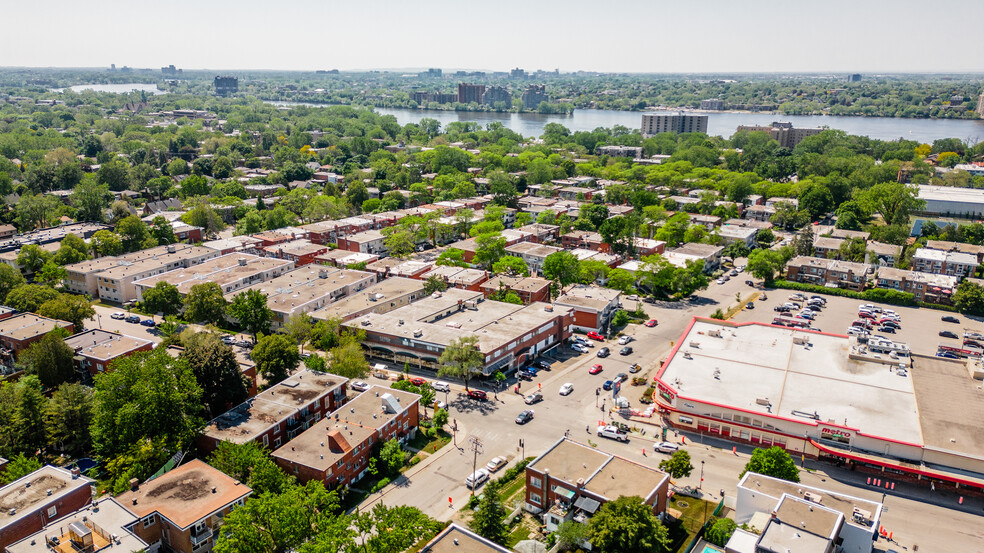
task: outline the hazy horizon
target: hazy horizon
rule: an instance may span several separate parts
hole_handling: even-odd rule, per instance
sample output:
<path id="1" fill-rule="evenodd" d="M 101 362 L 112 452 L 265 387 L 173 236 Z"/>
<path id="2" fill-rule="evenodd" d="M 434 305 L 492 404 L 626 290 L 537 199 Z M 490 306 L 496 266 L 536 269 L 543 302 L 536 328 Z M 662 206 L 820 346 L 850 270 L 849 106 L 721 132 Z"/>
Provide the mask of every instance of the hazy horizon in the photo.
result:
<path id="1" fill-rule="evenodd" d="M 941 0 L 931 5 L 913 0 L 854 2 L 834 0 L 821 5 L 764 0 L 745 1 L 709 0 L 702 3 L 630 0 L 606 7 L 582 0 L 529 2 L 503 0 L 495 5 L 464 6 L 450 0 L 427 0 L 411 4 L 385 1 L 371 5 L 335 2 L 280 8 L 254 0 L 209 3 L 175 0 L 166 4 L 104 0 L 94 9 L 80 9 L 75 1 L 51 0 L 41 9 L 23 2 L 8 6 L 4 13 L 12 24 L 0 38 L 3 66 L 30 68 L 91 68 L 110 67 L 158 68 L 172 64 L 182 69 L 208 71 L 312 71 L 318 69 L 411 71 L 422 68 L 504 71 L 510 68 L 640 74 L 705 74 L 984 73 L 984 45 L 977 23 L 984 18 L 984 2 Z M 932 23 L 919 15 L 931 11 Z"/>

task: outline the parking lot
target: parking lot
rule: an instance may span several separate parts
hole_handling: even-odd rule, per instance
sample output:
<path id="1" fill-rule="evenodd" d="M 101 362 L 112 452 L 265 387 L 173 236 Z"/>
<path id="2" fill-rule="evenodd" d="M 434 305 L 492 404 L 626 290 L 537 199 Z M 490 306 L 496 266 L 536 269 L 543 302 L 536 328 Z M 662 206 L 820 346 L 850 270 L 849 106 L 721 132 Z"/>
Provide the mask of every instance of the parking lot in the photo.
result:
<path id="1" fill-rule="evenodd" d="M 938 344 L 959 346 L 962 340 L 940 337 L 938 332 L 948 330 L 962 337 L 964 331 L 983 332 L 984 323 L 959 314 L 923 308 L 895 306 L 823 294 L 804 293 L 806 296 L 819 295 L 827 300 L 826 306 L 812 323 L 813 327 L 829 333 L 845 334 L 853 321 L 858 320 L 858 306 L 867 303 L 872 303 L 884 309 L 894 310 L 901 318 L 901 329 L 894 334 L 890 334 L 874 329 L 871 334 L 882 335 L 894 341 L 908 343 L 911 350 L 916 353 L 931 355 L 936 354 Z M 744 322 L 753 321 L 770 323 L 780 314 L 774 311 L 775 307 L 788 301 L 789 296 L 797 292 L 792 290 L 776 289 L 766 289 L 767 300 L 756 301 L 754 310 L 744 309 L 731 319 L 736 322 Z M 941 320 L 942 316 L 955 316 L 960 323 L 948 323 Z"/>

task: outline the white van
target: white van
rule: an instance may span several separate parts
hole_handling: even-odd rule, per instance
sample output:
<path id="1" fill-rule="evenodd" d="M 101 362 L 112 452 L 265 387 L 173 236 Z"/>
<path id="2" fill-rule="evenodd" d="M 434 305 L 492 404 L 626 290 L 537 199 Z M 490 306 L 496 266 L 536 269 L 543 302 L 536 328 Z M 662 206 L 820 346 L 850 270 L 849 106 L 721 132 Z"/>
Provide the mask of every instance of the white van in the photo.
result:
<path id="1" fill-rule="evenodd" d="M 474 489 L 481 485 L 488 480 L 490 476 L 488 471 L 483 468 L 477 470 L 465 479 L 465 485 L 470 489 Z"/>

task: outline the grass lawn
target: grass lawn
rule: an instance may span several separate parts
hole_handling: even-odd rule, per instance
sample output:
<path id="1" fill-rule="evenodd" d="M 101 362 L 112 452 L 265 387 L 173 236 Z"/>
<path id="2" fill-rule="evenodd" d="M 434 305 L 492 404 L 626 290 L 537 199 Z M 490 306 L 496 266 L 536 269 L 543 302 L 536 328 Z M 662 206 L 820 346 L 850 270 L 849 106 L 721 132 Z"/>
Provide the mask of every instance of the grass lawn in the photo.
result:
<path id="1" fill-rule="evenodd" d="M 669 501 L 668 508 L 680 511 L 681 515 L 677 522 L 668 525 L 671 541 L 671 551 L 682 553 L 684 549 L 690 542 L 700 529 L 704 522 L 706 503 L 706 516 L 709 520 L 718 503 L 706 501 L 676 493 Z"/>
<path id="2" fill-rule="evenodd" d="M 452 440 L 452 435 L 442 430 L 440 430 L 435 438 L 425 435 L 423 431 L 418 431 L 414 439 L 407 442 L 408 446 L 426 453 L 433 453 L 444 446 Z"/>

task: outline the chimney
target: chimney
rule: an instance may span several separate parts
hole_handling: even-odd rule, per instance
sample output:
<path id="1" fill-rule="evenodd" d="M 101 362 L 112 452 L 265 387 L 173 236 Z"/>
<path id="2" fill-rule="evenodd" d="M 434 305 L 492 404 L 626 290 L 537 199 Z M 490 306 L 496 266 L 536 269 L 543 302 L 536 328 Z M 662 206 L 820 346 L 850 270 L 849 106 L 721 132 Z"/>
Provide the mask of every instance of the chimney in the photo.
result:
<path id="1" fill-rule="evenodd" d="M 130 489 L 133 491 L 137 491 L 139 488 L 139 480 L 136 478 L 131 478 L 129 481 Z M 135 505 L 135 501 L 134 499 L 134 503 Z"/>
<path id="2" fill-rule="evenodd" d="M 217 492 L 217 488 L 214 486 L 212 486 L 211 489 L 211 493 L 214 494 Z"/>

